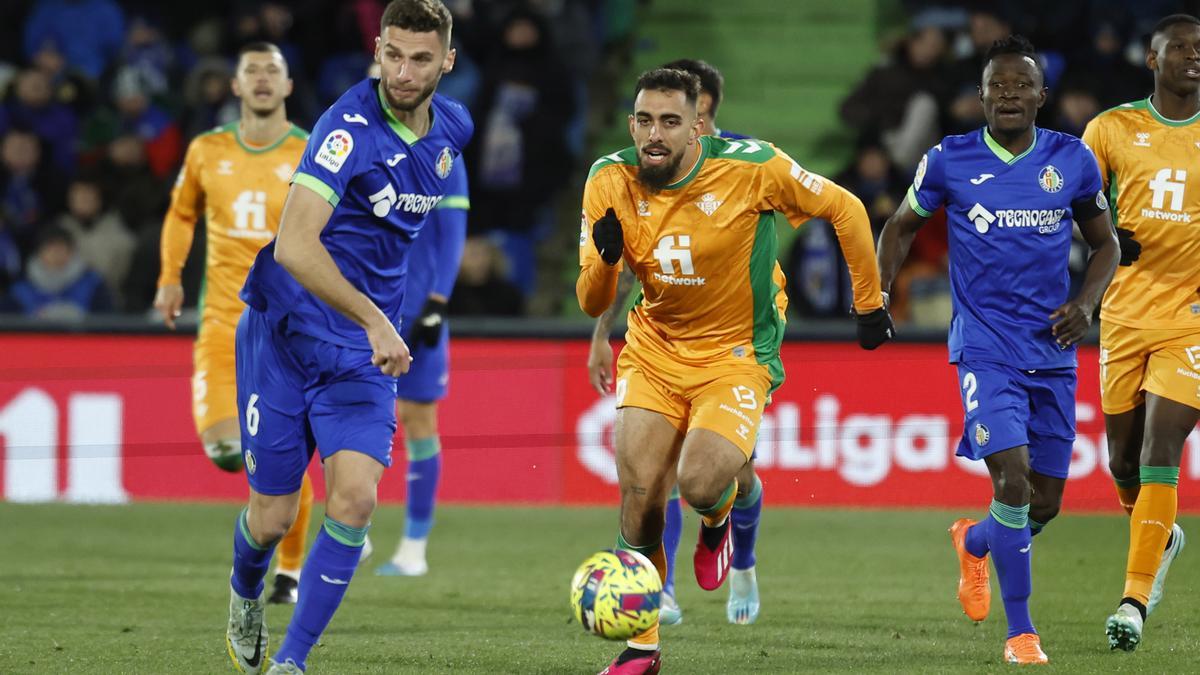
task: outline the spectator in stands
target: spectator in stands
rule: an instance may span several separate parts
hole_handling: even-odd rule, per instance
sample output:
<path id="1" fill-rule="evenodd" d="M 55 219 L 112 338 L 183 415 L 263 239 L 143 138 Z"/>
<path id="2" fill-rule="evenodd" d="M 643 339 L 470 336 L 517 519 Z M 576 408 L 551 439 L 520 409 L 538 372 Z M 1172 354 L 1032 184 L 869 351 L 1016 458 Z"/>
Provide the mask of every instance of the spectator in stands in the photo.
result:
<path id="1" fill-rule="evenodd" d="M 69 185 L 67 192 L 67 212 L 59 218 L 58 223 L 61 228 L 71 234 L 81 258 L 92 269 L 101 275 L 114 299 L 114 304 L 119 308 L 123 306 L 120 296 L 137 241 L 117 212 L 106 207 L 99 182 L 92 177 L 79 177 Z"/>
<path id="2" fill-rule="evenodd" d="M 524 313 L 524 298 L 520 290 L 506 278 L 506 260 L 498 247 L 486 237 L 472 236 L 465 243 L 459 274 L 448 307 L 451 316 L 518 316 Z"/>
<path id="3" fill-rule="evenodd" d="M 0 311 L 3 311 L 3 301 L 11 284 L 20 278 L 22 263 L 21 253 L 9 230 L 2 214 L 0 214 Z"/>
<path id="4" fill-rule="evenodd" d="M 1143 63 L 1145 51 L 1140 36 L 1134 40 L 1134 49 L 1128 50 L 1130 43 L 1125 33 L 1110 23 L 1102 23 L 1092 32 L 1091 51 L 1074 64 L 1074 68 L 1068 68 L 1069 75 L 1072 71 L 1092 74 L 1092 93 L 1098 100 L 1100 111 L 1117 105 L 1147 97 L 1153 89 L 1153 74 Z M 1129 56 L 1130 50 L 1137 55 L 1137 63 L 1131 62 Z"/>
<path id="5" fill-rule="evenodd" d="M 157 26 L 144 16 L 138 15 L 131 18 L 120 60 L 123 69 L 136 72 L 144 94 L 152 98 L 167 95 L 175 60 L 174 53 Z"/>
<path id="6" fill-rule="evenodd" d="M 973 7 L 969 19 L 969 52 L 962 56 L 950 67 L 947 77 L 946 97 L 942 105 L 943 115 L 942 126 L 945 134 L 960 134 L 980 128 L 985 124 L 982 105 L 979 96 L 980 73 L 983 69 L 983 56 L 995 41 L 1008 36 L 1012 31 L 1011 23 L 1003 12 L 1003 6 L 998 3 L 981 3 Z"/>
<path id="7" fill-rule="evenodd" d="M 853 163 L 834 178 L 834 182 L 846 188 L 861 200 L 866 208 L 876 235 L 881 231 L 884 223 L 895 211 L 904 195 L 909 183 L 891 161 L 881 144 L 868 136 L 860 140 Z"/>
<path id="8" fill-rule="evenodd" d="M 57 211 L 61 189 L 53 171 L 47 170 L 42 160 L 41 144 L 35 133 L 17 128 L 11 128 L 0 141 L 0 211 L 11 229 L 11 234 L 25 256 L 36 241 L 36 226 Z"/>
<path id="9" fill-rule="evenodd" d="M 151 101 L 147 85 L 139 71 L 126 66 L 120 69 L 116 75 L 113 89 L 114 101 L 118 113 L 117 126 L 118 133 L 131 134 L 138 137 L 143 142 L 148 167 L 157 178 L 164 179 L 179 166 L 182 150 L 182 135 L 178 125 L 163 109 Z"/>
<path id="10" fill-rule="evenodd" d="M 1054 114 L 1051 128 L 1080 137 L 1088 122 L 1102 110 L 1095 93 L 1096 87 L 1093 79 L 1080 76 L 1075 78 L 1065 78 L 1057 91 L 1052 93 L 1055 99 Z"/>
<path id="11" fill-rule="evenodd" d="M 46 42 L 32 58 L 31 65 L 49 78 L 53 100 L 70 107 L 77 119 L 81 119 L 91 112 L 96 102 L 96 83 L 66 61 L 66 57 L 53 42 Z"/>
<path id="12" fill-rule="evenodd" d="M 841 104 L 841 118 L 861 134 L 878 135 L 892 162 L 906 170 L 915 167 L 923 152 L 941 137 L 938 122 L 938 100 L 943 97 L 944 59 L 946 52 L 946 37 L 941 28 L 931 25 L 916 28 L 899 43 L 885 63 L 872 69 L 865 78 Z"/>
<path id="13" fill-rule="evenodd" d="M 68 106 L 54 100 L 50 77 L 41 70 L 30 68 L 24 70 L 17 76 L 13 92 L 0 109 L 0 134 L 14 125 L 34 132 L 48 151 L 48 159 L 58 171 L 67 174 L 73 173 L 75 165 L 75 143 L 78 133 L 78 122 L 74 111 Z"/>
<path id="14" fill-rule="evenodd" d="M 89 314 L 112 311 L 111 299 L 100 275 L 90 269 L 76 250 L 71 235 L 60 227 L 50 227 L 43 232 L 35 256 L 29 261 L 24 278 L 13 285 L 10 291 L 11 302 L 16 310 L 27 316 L 60 320 L 80 320 Z"/>
<path id="15" fill-rule="evenodd" d="M 196 65 L 188 76 L 184 88 L 184 99 L 186 106 L 182 124 L 184 138 L 189 139 L 238 118 L 239 110 L 237 100 L 231 96 L 230 83 L 232 76 L 228 63 L 225 59 L 210 58 L 202 61 Z"/>
<path id="16" fill-rule="evenodd" d="M 114 0 L 39 0 L 26 22 L 24 36 L 25 55 L 29 60 L 50 42 L 65 54 L 67 61 L 94 81 L 99 79 L 118 54 L 125 37 L 125 19 L 119 4 Z"/>

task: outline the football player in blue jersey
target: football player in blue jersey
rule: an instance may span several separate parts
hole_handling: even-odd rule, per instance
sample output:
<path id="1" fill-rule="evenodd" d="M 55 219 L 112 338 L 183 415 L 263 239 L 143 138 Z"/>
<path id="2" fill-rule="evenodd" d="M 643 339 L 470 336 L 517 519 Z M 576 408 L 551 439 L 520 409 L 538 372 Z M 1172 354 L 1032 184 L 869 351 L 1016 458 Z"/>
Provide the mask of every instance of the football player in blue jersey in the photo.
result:
<path id="1" fill-rule="evenodd" d="M 319 118 L 292 182 L 276 239 L 259 253 L 240 295 L 247 305 L 235 334 L 239 414 L 250 500 L 236 521 L 227 647 L 236 667 L 248 673 L 260 673 L 268 654 L 262 582 L 274 547 L 295 516 L 301 479 L 314 449 L 319 449 L 326 479 L 326 518 L 301 571 L 298 600 L 283 643 L 271 659 L 269 674 L 303 673 L 308 654 L 334 614 L 355 571 L 375 506 L 377 485 L 390 461 L 395 426 L 396 378 L 408 371 L 413 358 L 399 331 L 409 252 L 429 213 L 448 194 L 453 168 L 473 132 L 473 122 L 463 105 L 434 93 L 442 75 L 453 68 L 455 53 L 450 47 L 451 15 L 440 0 L 392 0 L 383 13 L 374 57 L 381 65 L 381 79 L 368 78 L 347 91 Z"/>
<path id="2" fill-rule="evenodd" d="M 760 612 L 760 598 L 757 584 L 755 548 L 763 501 L 763 484 L 754 471 L 753 455 L 737 476 L 738 494 L 731 512 L 733 551 L 730 574 L 730 592 L 726 607 L 728 622 L 747 626 L 755 622 Z M 613 350 L 608 341 L 616 313 L 622 310 L 635 280 L 633 273 L 627 269 L 619 278 L 616 299 L 613 305 L 597 319 L 593 333 L 588 362 L 589 379 L 595 389 L 603 395 L 612 392 Z M 731 139 L 746 139 L 751 137 L 721 129 L 716 124 L 717 111 L 723 95 L 724 77 L 716 67 L 702 60 L 680 59 L 661 66 L 689 72 L 699 78 L 701 91 L 697 104 L 702 134 Z M 682 622 L 682 612 L 677 602 L 674 580 L 676 554 L 681 540 L 683 511 L 677 486 L 672 491 L 667 503 L 663 542 L 667 565 L 667 573 L 660 612 L 660 624 L 674 625 Z"/>
<path id="3" fill-rule="evenodd" d="M 437 427 L 438 402 L 447 395 L 449 375 L 449 330 L 446 315 L 447 304 L 457 276 L 466 238 L 468 199 L 466 170 L 462 162 L 456 162 L 449 179 L 446 196 L 431 213 L 410 254 L 406 295 L 402 309 L 402 336 L 414 355 L 410 371 L 397 379 L 397 413 L 404 432 L 407 457 L 406 521 L 404 533 L 393 557 L 374 571 L 379 576 L 419 576 L 427 574 L 426 543 L 433 524 L 434 507 L 441 466 L 441 447 Z"/>
<path id="4" fill-rule="evenodd" d="M 959 598 L 969 618 L 982 622 L 990 608 L 989 553 L 998 575 L 1009 627 L 1004 659 L 1016 663 L 1048 662 L 1029 614 L 1031 539 L 1059 512 L 1075 434 L 1076 345 L 1085 335 L 1120 257 L 1094 154 L 1079 138 L 1033 126 L 1047 93 L 1038 57 L 1027 39 L 1015 36 L 997 41 L 985 55 L 980 94 L 988 126 L 972 133 L 946 137 L 921 159 L 906 201 L 886 223 L 877 246 L 883 287 L 889 289 L 919 227 L 941 206 L 947 211 L 953 312 L 949 334 L 950 362 L 956 364 L 966 422 L 957 455 L 986 462 L 994 489 L 987 519 L 956 521 L 950 531 L 960 564 Z M 1083 283 L 1075 298 L 1069 298 L 1068 262 L 1073 220 L 1093 251 Z"/>

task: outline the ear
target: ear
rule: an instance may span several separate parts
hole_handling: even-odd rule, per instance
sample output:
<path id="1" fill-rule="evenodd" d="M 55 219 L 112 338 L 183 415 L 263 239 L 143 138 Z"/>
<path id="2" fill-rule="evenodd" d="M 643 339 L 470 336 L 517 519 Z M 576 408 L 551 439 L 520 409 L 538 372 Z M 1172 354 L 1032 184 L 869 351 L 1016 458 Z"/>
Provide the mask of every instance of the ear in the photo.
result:
<path id="1" fill-rule="evenodd" d="M 982 87 L 978 85 L 977 84 L 977 88 L 978 98 L 981 103 L 983 102 L 983 94 Z"/>
<path id="2" fill-rule="evenodd" d="M 1157 71 L 1157 53 L 1152 47 L 1147 49 L 1145 60 L 1146 67 L 1152 71 Z"/>
<path id="3" fill-rule="evenodd" d="M 635 133 L 635 116 L 631 113 L 628 117 L 628 127 L 631 138 L 635 141 L 635 146 L 637 141 Z"/>
<path id="4" fill-rule="evenodd" d="M 289 77 L 286 81 L 285 88 L 285 92 L 284 97 L 285 99 L 291 95 L 294 89 L 294 84 L 293 80 Z"/>
<path id="5" fill-rule="evenodd" d="M 236 98 L 241 98 L 242 94 L 237 78 L 233 77 L 230 81 L 230 87 L 233 94 Z"/>
<path id="6" fill-rule="evenodd" d="M 1038 109 L 1042 108 L 1046 101 L 1048 96 L 1048 87 L 1043 87 L 1039 93 L 1037 105 Z"/>
<path id="7" fill-rule="evenodd" d="M 456 60 L 456 50 L 452 48 L 448 50 L 447 54 L 444 60 L 442 70 L 442 74 L 447 74 L 452 71 Z"/>
<path id="8" fill-rule="evenodd" d="M 704 122 L 703 118 L 698 115 L 691 127 L 689 135 L 689 144 L 695 143 L 703 134 Z"/>
<path id="9" fill-rule="evenodd" d="M 382 42 L 380 36 L 375 36 L 374 41 L 375 47 L 373 56 L 376 63 L 382 63 L 382 57 L 381 52 Z"/>

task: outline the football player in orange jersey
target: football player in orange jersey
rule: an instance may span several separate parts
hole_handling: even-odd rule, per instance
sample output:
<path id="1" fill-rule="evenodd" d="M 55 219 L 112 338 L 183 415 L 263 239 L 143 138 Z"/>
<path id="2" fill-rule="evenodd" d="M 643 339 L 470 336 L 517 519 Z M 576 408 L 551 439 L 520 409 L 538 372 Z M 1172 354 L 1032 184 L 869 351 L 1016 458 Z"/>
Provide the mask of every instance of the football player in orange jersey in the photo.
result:
<path id="1" fill-rule="evenodd" d="M 769 143 L 752 139 L 737 141 L 702 135 L 697 106 L 700 88 L 697 76 L 680 70 L 657 68 L 639 77 L 630 128 L 635 146 L 599 159 L 593 166 L 585 188 L 577 295 L 584 312 L 596 317 L 612 305 L 623 258 L 643 284 L 643 298 L 630 314 L 627 344 L 617 362 L 616 462 L 622 498 L 618 547 L 637 551 L 652 560 L 664 578 L 666 562 L 661 541 L 667 497 L 676 481 L 683 498 L 701 515 L 702 522 L 693 560 L 697 581 L 705 590 L 719 589 L 731 565 L 730 513 L 737 490 L 736 475 L 749 459 L 768 394 L 782 383 L 783 277 L 776 264 L 775 211 L 797 225 L 816 215 L 834 224 L 851 272 L 860 345 L 871 350 L 893 336 L 880 285 L 869 222 L 863 204 L 843 188 L 805 170 Z M 657 626 L 628 642 L 628 648 L 602 672 L 611 675 L 657 673 L 662 663 Z"/>
<path id="2" fill-rule="evenodd" d="M 757 619 L 760 609 L 756 572 L 755 544 L 763 501 L 763 486 L 754 470 L 754 454 L 737 475 L 738 490 L 731 516 L 733 523 L 733 557 L 730 574 L 730 593 L 726 606 L 727 619 L 731 624 L 752 625 Z M 624 307 L 635 280 L 633 272 L 627 269 L 619 276 L 615 303 L 596 320 L 588 359 L 589 381 L 602 396 L 611 393 L 613 384 L 613 349 L 609 342 L 613 320 Z M 718 69 L 704 60 L 680 59 L 661 66 L 685 71 L 696 75 L 700 82 L 700 96 L 697 103 L 701 134 L 736 140 L 748 137 L 720 129 L 717 125 L 716 117 L 723 94 L 724 77 Z M 673 625 L 682 622 L 682 612 L 676 600 L 674 586 L 675 559 L 681 537 L 682 515 L 678 487 L 672 490 L 667 504 L 666 525 L 663 538 L 668 570 L 660 610 L 660 625 Z"/>
<path id="3" fill-rule="evenodd" d="M 1130 539 L 1124 589 L 1116 612 L 1105 623 L 1110 648 L 1132 651 L 1141 643 L 1144 621 L 1160 602 L 1168 569 L 1185 545 L 1184 532 L 1176 522 L 1178 477 L 1184 445 L 1200 417 L 1200 191 L 1200 174 L 1195 159 L 1200 143 L 1200 19 L 1183 13 L 1164 17 L 1153 30 L 1145 65 L 1154 73 L 1154 92 L 1148 99 L 1121 105 L 1092 119 L 1083 138 L 1092 147 L 1111 198 L 1122 247 L 1122 262 L 1103 300 L 1101 316 L 1101 389 L 1110 458 L 1110 468 L 1122 506 L 1130 513 Z"/>
<path id="4" fill-rule="evenodd" d="M 161 247 L 161 269 L 154 306 L 172 330 L 185 300 L 180 275 L 192 243 L 195 226 L 202 214 L 205 218 L 207 239 L 205 279 L 200 298 L 200 324 L 194 348 L 193 414 L 198 434 L 208 457 L 217 467 L 229 472 L 242 472 L 243 463 L 236 404 L 234 357 L 234 331 L 245 304 L 237 297 L 257 252 L 275 235 L 292 174 L 305 147 L 308 133 L 288 122 L 284 100 L 293 92 L 286 61 L 276 45 L 259 42 L 241 48 L 231 88 L 240 101 L 240 119 L 196 137 L 190 144 L 164 220 Z M 280 545 L 272 602 L 294 604 L 312 506 L 312 487 L 307 475 L 303 482 L 300 511 L 294 525 Z"/>

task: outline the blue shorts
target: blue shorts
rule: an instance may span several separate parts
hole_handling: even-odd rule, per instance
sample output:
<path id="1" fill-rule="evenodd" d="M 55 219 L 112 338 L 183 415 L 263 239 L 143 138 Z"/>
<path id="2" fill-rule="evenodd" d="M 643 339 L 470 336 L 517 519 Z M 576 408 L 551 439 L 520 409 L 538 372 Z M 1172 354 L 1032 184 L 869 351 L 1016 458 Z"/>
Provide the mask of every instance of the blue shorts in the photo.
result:
<path id="1" fill-rule="evenodd" d="M 274 323 L 264 314 L 247 307 L 236 330 L 236 368 L 239 417 L 245 468 L 251 488 L 264 495 L 291 494 L 299 489 L 313 451 L 319 448 L 322 459 L 347 448 L 367 455 L 390 467 L 392 439 L 396 429 L 395 406 L 395 381 L 371 364 L 371 351 L 346 348 L 286 329 L 287 319 Z"/>
<path id="2" fill-rule="evenodd" d="M 1028 371 L 993 362 L 959 362 L 957 366 L 965 415 L 964 430 L 956 455 L 978 460 L 994 453 L 1024 445 L 1029 447 L 1031 469 L 1043 475 L 1063 479 L 1067 477 L 1075 436 L 1076 368 L 1062 368 Z"/>
<path id="3" fill-rule="evenodd" d="M 443 320 L 440 339 L 434 347 L 414 344 L 410 339 L 412 326 L 416 325 L 418 317 L 402 317 L 402 328 L 401 335 L 411 350 L 413 359 L 409 371 L 396 380 L 397 398 L 422 403 L 432 403 L 441 400 L 447 395 L 449 374 L 449 323 Z"/>

